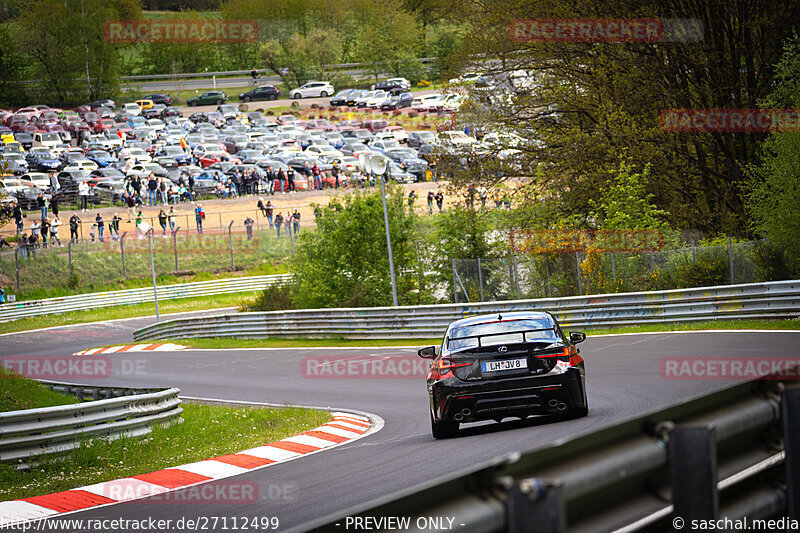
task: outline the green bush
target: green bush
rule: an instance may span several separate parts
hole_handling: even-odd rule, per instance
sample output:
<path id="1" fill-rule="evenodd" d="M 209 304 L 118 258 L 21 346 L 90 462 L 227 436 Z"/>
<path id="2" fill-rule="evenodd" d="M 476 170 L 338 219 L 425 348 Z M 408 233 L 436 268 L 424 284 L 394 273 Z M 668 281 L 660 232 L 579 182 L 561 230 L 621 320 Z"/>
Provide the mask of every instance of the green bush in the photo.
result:
<path id="1" fill-rule="evenodd" d="M 296 307 L 294 303 L 294 294 L 295 288 L 293 284 L 288 283 L 281 285 L 271 285 L 267 287 L 259 293 L 255 300 L 250 302 L 246 302 L 240 307 L 240 311 L 244 312 L 261 311 L 270 311 L 292 309 Z"/>

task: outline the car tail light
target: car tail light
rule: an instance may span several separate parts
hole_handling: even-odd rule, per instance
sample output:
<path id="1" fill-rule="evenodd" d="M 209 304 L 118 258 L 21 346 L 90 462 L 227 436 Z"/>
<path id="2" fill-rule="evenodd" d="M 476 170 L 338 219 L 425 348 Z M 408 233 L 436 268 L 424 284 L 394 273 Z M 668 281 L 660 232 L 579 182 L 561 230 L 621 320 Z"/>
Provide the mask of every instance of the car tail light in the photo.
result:
<path id="1" fill-rule="evenodd" d="M 446 376 L 449 373 L 455 368 L 459 367 L 470 366 L 473 361 L 466 361 L 462 360 L 456 361 L 450 358 L 442 358 L 437 361 L 435 366 L 432 369 L 432 376 L 436 379 Z"/>
<path id="2" fill-rule="evenodd" d="M 560 361 L 566 362 L 571 366 L 581 363 L 582 359 L 578 354 L 577 348 L 574 346 L 569 347 L 565 347 L 560 351 L 553 353 L 548 353 L 536 355 L 537 358 L 556 358 Z"/>

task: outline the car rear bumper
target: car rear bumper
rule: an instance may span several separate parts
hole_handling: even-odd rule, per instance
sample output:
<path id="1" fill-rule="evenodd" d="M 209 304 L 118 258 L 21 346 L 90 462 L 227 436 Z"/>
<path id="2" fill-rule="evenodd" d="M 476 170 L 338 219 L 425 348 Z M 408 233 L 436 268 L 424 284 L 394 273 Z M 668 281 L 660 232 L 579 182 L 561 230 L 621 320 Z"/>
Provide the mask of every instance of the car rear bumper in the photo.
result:
<path id="1" fill-rule="evenodd" d="M 483 420 L 497 420 L 508 417 L 524 418 L 533 415 L 561 414 L 575 408 L 583 408 L 587 406 L 585 391 L 585 380 L 582 365 L 571 367 L 562 373 L 553 373 L 545 375 L 469 382 L 452 377 L 428 383 L 432 409 L 435 419 L 462 422 L 473 422 Z"/>

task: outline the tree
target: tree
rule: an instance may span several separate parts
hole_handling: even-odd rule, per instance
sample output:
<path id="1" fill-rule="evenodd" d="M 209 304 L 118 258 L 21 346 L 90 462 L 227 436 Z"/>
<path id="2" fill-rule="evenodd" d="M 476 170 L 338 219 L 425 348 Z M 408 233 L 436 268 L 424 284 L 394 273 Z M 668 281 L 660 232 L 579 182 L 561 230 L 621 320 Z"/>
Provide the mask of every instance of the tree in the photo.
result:
<path id="1" fill-rule="evenodd" d="M 391 284 L 381 196 L 379 190 L 350 194 L 342 200 L 335 199 L 326 207 L 315 206 L 318 213 L 316 232 L 301 233 L 292 266 L 296 287 L 295 300 L 300 308 L 348 307 L 355 306 L 383 306 L 392 304 Z M 389 219 L 399 300 L 401 304 L 412 303 L 415 280 L 413 270 L 415 263 L 412 237 L 415 215 L 404 210 L 404 197 L 402 188 L 389 186 L 386 200 Z"/>
<path id="2" fill-rule="evenodd" d="M 601 191 L 601 197 L 598 203 L 592 202 L 598 208 L 594 215 L 598 222 L 599 227 L 603 229 L 669 229 L 664 219 L 669 213 L 656 207 L 652 202 L 654 195 L 646 192 L 650 181 L 651 165 L 645 165 L 642 171 L 637 174 L 635 166 L 624 160 L 620 161 L 618 170 L 611 183 Z"/>
<path id="3" fill-rule="evenodd" d="M 750 166 L 747 199 L 748 210 L 752 217 L 752 224 L 758 234 L 767 238 L 772 246 L 782 250 L 786 263 L 796 271 L 800 271 L 800 218 L 798 212 L 800 203 L 800 131 L 777 131 L 772 133 L 761 143 L 759 150 L 762 164 Z M 777 66 L 775 90 L 762 101 L 762 106 L 770 108 L 779 107 L 796 108 L 800 106 L 800 39 L 796 35 L 786 42 L 783 55 Z"/>
<path id="4" fill-rule="evenodd" d="M 34 76 L 43 81 L 48 94 L 55 93 L 55 103 L 64 105 L 106 97 L 117 92 L 119 81 L 119 51 L 122 46 L 108 42 L 104 35 L 105 22 L 115 19 L 135 19 L 141 16 L 138 0 L 77 0 L 68 2 L 63 0 L 36 0 L 19 16 L 20 34 L 25 51 L 33 60 Z"/>
<path id="5" fill-rule="evenodd" d="M 358 34 L 357 43 L 357 55 L 360 61 L 371 62 L 370 71 L 376 76 L 386 72 L 399 77 L 415 66 L 416 60 L 419 56 L 421 28 L 419 23 L 414 15 L 404 10 L 397 4 L 388 0 L 381 0 L 376 3 L 371 16 Z"/>
<path id="6" fill-rule="evenodd" d="M 692 227 L 711 232 L 747 233 L 741 193 L 742 166 L 758 160 L 756 146 L 763 133 L 670 133 L 661 129 L 658 118 L 664 108 L 751 108 L 771 90 L 782 41 L 800 23 L 800 4 L 789 0 L 754 2 L 747 0 L 701 0 L 687 3 L 680 0 L 624 0 L 613 3 L 594 0 L 577 4 L 559 0 L 511 0 L 499 3 L 483 3 L 470 21 L 472 30 L 464 41 L 467 61 L 464 69 L 487 69 L 480 57 L 496 57 L 490 68 L 507 92 L 497 91 L 508 100 L 493 106 L 493 125 L 514 131 L 539 143 L 525 148 L 526 158 L 546 166 L 537 186 L 557 192 L 568 212 L 588 216 L 590 198 L 597 198 L 622 150 L 640 169 L 649 162 L 659 179 L 649 186 L 656 205 L 670 213 L 669 221 L 673 226 Z M 514 42 L 509 35 L 509 22 L 521 18 L 632 18 L 695 19 L 703 22 L 704 30 L 702 40 L 651 43 Z M 526 84 L 514 84 L 517 73 Z"/>

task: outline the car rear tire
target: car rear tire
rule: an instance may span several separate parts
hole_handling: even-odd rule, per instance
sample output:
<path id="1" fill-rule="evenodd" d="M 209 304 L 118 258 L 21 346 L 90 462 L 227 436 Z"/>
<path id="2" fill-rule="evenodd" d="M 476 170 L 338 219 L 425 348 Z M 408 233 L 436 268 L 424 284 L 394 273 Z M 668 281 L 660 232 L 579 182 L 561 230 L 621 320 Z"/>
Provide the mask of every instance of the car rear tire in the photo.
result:
<path id="1" fill-rule="evenodd" d="M 292 99 L 300 99 L 301 97 L 300 93 L 295 93 L 292 95 Z"/>
<path id="2" fill-rule="evenodd" d="M 452 438 L 457 435 L 459 427 L 459 423 L 451 421 L 435 421 L 431 413 L 431 426 L 432 434 L 435 439 L 443 439 Z"/>
<path id="3" fill-rule="evenodd" d="M 269 96 L 269 100 L 273 101 L 277 99 L 277 95 L 273 95 L 275 94 Z"/>
<path id="4" fill-rule="evenodd" d="M 328 95 L 329 94 L 325 91 L 323 91 L 320 93 L 320 97 L 323 98 L 327 97 Z"/>
<path id="5" fill-rule="evenodd" d="M 246 102 L 250 102 L 251 100 L 252 99 L 248 96 L 247 96 L 243 98 L 243 101 Z"/>
<path id="6" fill-rule="evenodd" d="M 196 101 L 192 101 L 188 102 L 188 104 L 190 107 L 195 107 L 197 104 L 197 102 Z"/>

